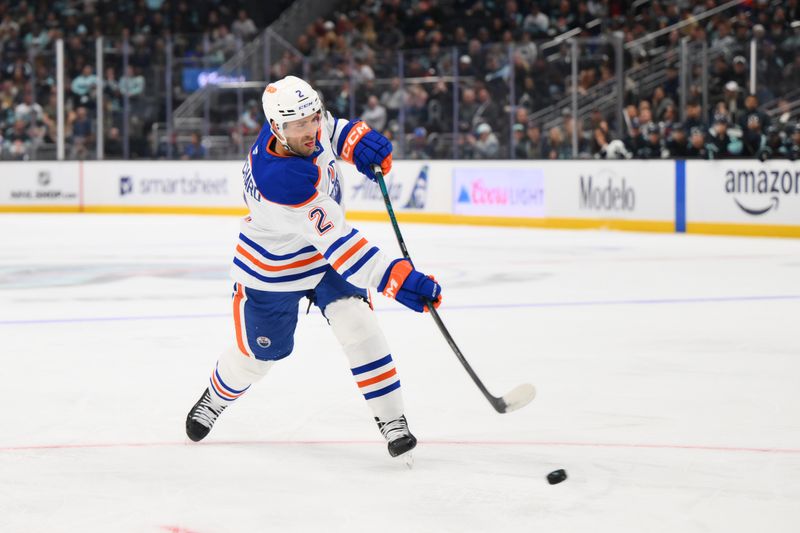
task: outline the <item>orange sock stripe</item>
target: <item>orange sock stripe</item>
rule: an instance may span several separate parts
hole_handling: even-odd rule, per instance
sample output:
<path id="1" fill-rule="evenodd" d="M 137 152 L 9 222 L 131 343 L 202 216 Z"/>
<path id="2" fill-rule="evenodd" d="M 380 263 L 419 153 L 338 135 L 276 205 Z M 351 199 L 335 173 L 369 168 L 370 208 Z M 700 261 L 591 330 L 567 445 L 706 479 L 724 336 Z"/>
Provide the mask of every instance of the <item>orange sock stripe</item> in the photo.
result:
<path id="1" fill-rule="evenodd" d="M 369 379 L 362 381 L 356 383 L 361 388 L 374 384 L 389 378 L 397 374 L 396 368 L 392 368 L 392 369 L 384 373 Z"/>
<path id="2" fill-rule="evenodd" d="M 367 244 L 366 238 L 362 238 L 353 246 L 338 259 L 332 266 L 336 271 L 343 264 L 359 250 Z"/>
<path id="3" fill-rule="evenodd" d="M 216 391 L 214 391 L 223 396 L 232 399 L 237 399 L 242 394 L 234 395 L 229 393 L 222 387 L 219 384 L 213 372 L 211 378 Z"/>
<path id="4" fill-rule="evenodd" d="M 240 245 L 240 244 L 236 246 L 236 250 L 255 265 L 264 270 L 272 272 L 276 272 L 304 266 L 308 265 L 323 259 L 323 256 L 319 253 L 309 258 L 284 265 L 278 266 L 269 265 L 261 261 L 246 250 Z"/>
<path id="5" fill-rule="evenodd" d="M 240 352 L 246 356 L 250 356 L 243 338 L 243 330 L 241 322 L 240 311 L 241 304 L 244 297 L 243 285 L 237 284 L 237 293 L 233 301 L 233 311 L 235 327 L 235 335 Z"/>

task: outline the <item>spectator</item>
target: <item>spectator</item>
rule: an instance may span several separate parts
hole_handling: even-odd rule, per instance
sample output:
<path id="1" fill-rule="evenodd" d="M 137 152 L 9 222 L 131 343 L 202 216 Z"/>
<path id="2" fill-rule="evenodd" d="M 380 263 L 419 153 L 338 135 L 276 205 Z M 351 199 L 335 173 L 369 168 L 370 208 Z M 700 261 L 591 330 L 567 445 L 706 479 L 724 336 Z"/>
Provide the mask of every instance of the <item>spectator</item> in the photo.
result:
<path id="1" fill-rule="evenodd" d="M 524 30 L 538 36 L 543 36 L 547 35 L 550 23 L 549 17 L 542 12 L 538 2 L 534 2 L 531 7 L 531 11 L 525 18 L 523 24 Z"/>
<path id="2" fill-rule="evenodd" d="M 659 86 L 654 90 L 652 98 L 652 105 L 655 109 L 654 114 L 657 119 L 662 119 L 664 114 L 668 108 L 675 106 L 675 102 L 667 95 L 663 87 Z"/>
<path id="3" fill-rule="evenodd" d="M 362 113 L 361 118 L 369 124 L 375 131 L 383 131 L 387 122 L 387 110 L 379 102 L 378 97 L 374 95 L 370 95 L 368 99 L 367 106 Z"/>
<path id="4" fill-rule="evenodd" d="M 117 127 L 113 127 L 108 130 L 108 134 L 104 142 L 104 157 L 108 159 L 120 159 L 123 154 L 123 148 L 120 136 L 120 132 Z"/>
<path id="5" fill-rule="evenodd" d="M 747 62 L 744 56 L 738 54 L 733 60 L 733 71 L 731 74 L 730 81 L 735 81 L 738 87 L 744 87 L 748 86 L 749 74 L 747 67 Z"/>
<path id="6" fill-rule="evenodd" d="M 393 77 L 391 80 L 389 89 L 388 89 L 382 93 L 380 101 L 386 110 L 388 119 L 393 120 L 397 118 L 401 107 L 405 104 L 406 94 L 405 90 L 401 86 L 401 80 L 397 77 Z"/>
<path id="7" fill-rule="evenodd" d="M 759 102 L 758 97 L 754 94 L 748 94 L 744 101 L 744 108 L 740 110 L 737 116 L 737 122 L 741 129 L 745 130 L 752 115 L 756 115 L 759 120 L 759 124 L 762 130 L 769 125 L 770 121 L 769 116 L 758 109 Z"/>
<path id="8" fill-rule="evenodd" d="M 524 125 L 519 123 L 515 123 L 512 128 L 513 132 L 514 154 L 514 158 L 519 159 L 527 159 L 527 143 L 526 129 Z"/>
<path id="9" fill-rule="evenodd" d="M 545 148 L 547 159 L 570 159 L 572 156 L 571 146 L 565 141 L 562 130 L 557 126 L 553 126 L 548 133 L 547 143 Z"/>
<path id="10" fill-rule="evenodd" d="M 427 105 L 429 96 L 426 90 L 420 85 L 412 85 L 409 91 L 410 102 L 406 110 L 406 122 L 409 127 L 427 126 L 428 122 L 428 107 Z"/>
<path id="11" fill-rule="evenodd" d="M 481 88 L 478 92 L 478 105 L 471 120 L 473 126 L 477 127 L 481 124 L 493 125 L 496 127 L 500 125 L 500 111 L 498 107 L 494 102 L 490 93 L 486 88 Z"/>
<path id="12" fill-rule="evenodd" d="M 70 128 L 73 140 L 78 139 L 90 140 L 92 136 L 92 123 L 89 117 L 88 110 L 86 107 L 82 106 L 70 114 Z"/>
<path id="13" fill-rule="evenodd" d="M 94 105 L 95 92 L 97 83 L 97 79 L 90 65 L 84 65 L 81 71 L 81 74 L 75 77 L 71 84 L 71 90 L 73 97 L 73 104 L 75 107 L 86 106 L 90 107 Z"/>
<path id="14" fill-rule="evenodd" d="M 496 159 L 499 155 L 500 147 L 499 142 L 490 125 L 486 123 L 481 123 L 475 130 L 477 138 L 469 136 L 469 142 L 472 146 L 474 150 L 474 158 L 479 159 Z"/>
<path id="15" fill-rule="evenodd" d="M 644 130 L 645 139 L 643 144 L 635 153 L 635 157 L 639 159 L 659 159 L 663 157 L 667 157 L 667 153 L 662 146 L 660 130 L 656 125 L 651 123 Z"/>
<path id="16" fill-rule="evenodd" d="M 181 159 L 186 160 L 197 160 L 206 158 L 207 152 L 201 141 L 199 134 L 195 133 L 191 133 L 191 142 L 185 146 L 182 154 Z"/>
<path id="17" fill-rule="evenodd" d="M 689 159 L 711 159 L 709 151 L 706 146 L 706 142 L 705 135 L 702 129 L 698 127 L 692 127 L 686 158 Z"/>
<path id="18" fill-rule="evenodd" d="M 623 139 L 623 143 L 627 151 L 635 155 L 643 148 L 645 143 L 642 134 L 638 118 L 636 118 L 631 121 L 630 128 L 630 134 Z"/>
<path id="19" fill-rule="evenodd" d="M 762 131 L 762 126 L 760 118 L 758 114 L 754 113 L 748 116 L 746 126 L 743 130 L 742 141 L 743 146 L 741 155 L 748 157 L 757 157 L 763 148 L 765 142 L 765 138 Z"/>
<path id="20" fill-rule="evenodd" d="M 237 49 L 237 37 L 231 33 L 225 24 L 221 24 L 214 30 L 212 30 L 213 41 L 211 45 L 211 52 L 214 62 L 221 64 L 235 53 Z"/>
<path id="21" fill-rule="evenodd" d="M 796 123 L 793 127 L 791 131 L 791 135 L 787 141 L 786 146 L 788 158 L 793 161 L 797 161 L 800 157 L 800 123 Z"/>
<path id="22" fill-rule="evenodd" d="M 445 131 L 450 132 L 453 127 L 452 105 L 453 97 L 449 85 L 444 81 L 437 81 L 433 87 L 428 104 L 428 122 L 429 130 L 440 133 Z"/>
<path id="23" fill-rule="evenodd" d="M 476 100 L 476 95 L 474 90 L 470 88 L 466 88 L 463 92 L 459 106 L 459 130 L 462 132 L 468 132 L 472 130 L 472 125 L 473 117 L 476 116 L 478 109 L 478 104 Z"/>
<path id="24" fill-rule="evenodd" d="M 665 157 L 671 158 L 682 159 L 687 158 L 689 154 L 689 147 L 687 139 L 686 131 L 683 124 L 677 123 L 670 129 L 669 137 L 665 145 L 666 151 Z"/>
<path id="25" fill-rule="evenodd" d="M 758 158 L 762 161 L 769 159 L 783 159 L 789 157 L 789 153 L 784 142 L 783 134 L 778 126 L 773 124 L 767 127 L 766 132 L 766 138 L 761 151 L 758 155 Z"/>
<path id="26" fill-rule="evenodd" d="M 686 114 L 686 119 L 684 125 L 687 130 L 690 131 L 694 128 L 699 128 L 703 129 L 706 126 L 702 116 L 702 109 L 700 103 L 696 101 L 687 103 Z"/>
<path id="27" fill-rule="evenodd" d="M 724 115 L 717 115 L 715 118 L 711 136 L 708 140 L 707 147 L 709 151 L 711 159 L 723 159 L 735 157 L 741 153 L 742 145 L 738 139 L 731 137 L 728 131 L 728 118 Z"/>
<path id="28" fill-rule="evenodd" d="M 723 49 L 726 53 L 730 52 L 736 44 L 736 39 L 733 34 L 731 24 L 728 20 L 722 20 L 717 26 L 715 34 L 711 41 L 711 47 Z"/>
<path id="29" fill-rule="evenodd" d="M 733 122 L 734 117 L 738 115 L 739 111 L 744 107 L 741 98 L 739 86 L 736 81 L 730 81 L 725 84 L 723 96 L 723 101 L 727 110 L 727 118 L 729 122 Z"/>
<path id="30" fill-rule="evenodd" d="M 31 138 L 27 131 L 25 122 L 21 120 L 15 120 L 13 127 L 6 132 L 4 141 L 6 151 L 9 155 L 10 159 L 19 160 L 26 160 L 30 157 Z"/>
<path id="31" fill-rule="evenodd" d="M 35 125 L 41 122 L 43 119 L 44 112 L 42 106 L 34 101 L 32 91 L 29 90 L 25 92 L 22 103 L 18 104 L 15 109 L 15 117 L 17 120 L 21 120 L 28 126 Z"/>
<path id="32" fill-rule="evenodd" d="M 433 157 L 433 154 L 428 142 L 426 129 L 423 127 L 416 127 L 407 148 L 407 158 L 412 159 L 429 159 Z"/>
<path id="33" fill-rule="evenodd" d="M 543 153 L 541 129 L 537 124 L 529 124 L 526 131 L 526 158 L 531 159 L 545 159 L 545 154 Z"/>
<path id="34" fill-rule="evenodd" d="M 119 88 L 120 94 L 124 96 L 126 95 L 132 100 L 139 101 L 143 94 L 145 89 L 145 81 L 143 76 L 137 73 L 135 67 L 129 65 L 125 75 L 120 78 L 119 83 Z"/>
<path id="35" fill-rule="evenodd" d="M 247 107 L 243 113 L 241 119 L 242 135 L 257 135 L 263 125 L 262 114 L 263 113 L 261 108 L 255 100 L 248 101 Z"/>
<path id="36" fill-rule="evenodd" d="M 598 158 L 615 158 L 615 155 L 609 154 L 609 143 L 608 132 L 602 128 L 598 127 L 593 128 L 592 151 L 596 156 Z"/>
<path id="37" fill-rule="evenodd" d="M 247 11 L 241 8 L 238 13 L 238 17 L 231 27 L 233 34 L 244 41 L 249 41 L 259 32 L 253 20 L 248 15 Z"/>

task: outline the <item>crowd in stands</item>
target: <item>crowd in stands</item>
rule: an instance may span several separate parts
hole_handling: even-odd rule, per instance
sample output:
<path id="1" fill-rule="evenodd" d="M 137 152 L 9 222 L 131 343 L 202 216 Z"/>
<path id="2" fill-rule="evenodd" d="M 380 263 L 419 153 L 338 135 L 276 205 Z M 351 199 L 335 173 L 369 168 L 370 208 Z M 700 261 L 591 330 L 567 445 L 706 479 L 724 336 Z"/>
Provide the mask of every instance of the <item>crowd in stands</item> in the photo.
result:
<path id="1" fill-rule="evenodd" d="M 302 57 L 288 52 L 271 65 L 270 78 L 309 74 L 333 114 L 347 118 L 361 117 L 394 141 L 400 158 L 534 158 L 797 157 L 797 115 L 792 111 L 769 115 L 759 105 L 773 102 L 800 87 L 800 24 L 800 0 L 752 0 L 641 44 L 636 40 L 679 22 L 688 21 L 723 3 L 719 0 L 651 0 L 634 4 L 619 0 L 342 0 L 334 14 L 315 20 L 294 44 Z M 107 65 L 103 73 L 105 157 L 123 156 L 122 131 L 129 133 L 131 157 L 165 157 L 166 152 L 149 138 L 152 122 L 163 121 L 163 74 L 166 36 L 170 35 L 182 65 L 220 63 L 261 30 L 237 1 L 140 0 L 68 2 L 0 0 L 0 158 L 35 158 L 37 147 L 54 143 L 56 98 L 51 43 L 60 36 L 66 40 L 68 95 L 67 126 L 69 157 L 92 157 L 97 76 L 94 70 L 94 36 L 105 36 Z M 644 92 L 626 77 L 623 124 L 606 108 L 575 119 L 563 102 L 570 97 L 572 65 L 569 46 L 552 39 L 576 28 L 580 38 L 619 35 L 626 46 L 623 57 L 625 72 L 676 51 L 682 38 L 705 44 L 714 52 L 708 79 L 708 110 L 703 108 L 695 63 L 685 107 L 681 109 L 677 67 L 667 63 L 662 84 Z M 614 46 L 609 42 L 582 44 L 577 79 L 578 95 L 590 97 L 592 89 L 616 78 Z M 254 136 L 264 118 L 254 100 L 229 128 L 233 138 Z M 199 134 L 174 147 L 173 157 L 203 158 L 209 155 Z M 754 38 L 758 44 L 757 93 L 749 94 L 749 46 Z M 543 109 L 565 107 L 556 122 L 540 120 Z M 120 49 L 126 39 L 131 48 L 128 68 L 123 70 Z M 123 126 L 122 113 L 126 105 L 132 120 Z M 577 128 L 578 152 L 573 152 L 573 131 Z"/>
<path id="2" fill-rule="evenodd" d="M 748 2 L 642 44 L 634 43 L 643 36 L 699 15 L 723 2 L 700 0 L 643 2 L 639 10 L 628 10 L 629 2 L 599 1 L 472 0 L 404 2 L 348 1 L 328 20 L 317 20 L 298 41 L 298 46 L 311 60 L 311 71 L 320 80 L 329 108 L 343 116 L 358 114 L 392 139 L 405 134 L 405 158 L 451 157 L 455 153 L 464 158 L 548 158 L 555 159 L 603 157 L 649 158 L 680 157 L 797 157 L 797 116 L 787 112 L 772 119 L 758 107 L 800 87 L 800 24 L 800 5 L 797 0 Z M 709 109 L 702 113 L 699 64 L 695 64 L 687 107 L 681 114 L 677 65 L 667 65 L 664 83 L 644 95 L 626 80 L 624 124 L 617 124 L 615 115 L 597 110 L 578 119 L 578 153 L 573 153 L 572 132 L 576 122 L 566 108 L 559 123 L 546 125 L 533 118 L 540 109 L 561 104 L 570 96 L 571 61 L 568 45 L 541 46 L 572 28 L 582 28 L 580 38 L 619 34 L 627 45 L 623 62 L 626 70 L 678 49 L 684 36 L 692 43 L 704 42 L 716 55 L 710 67 L 708 87 Z M 613 79 L 616 67 L 611 43 L 583 47 L 577 83 L 579 95 L 585 95 L 595 85 Z M 751 39 L 756 39 L 759 54 L 757 68 L 758 91 L 751 95 L 747 90 L 750 75 L 749 52 Z M 404 84 L 400 84 L 395 49 L 403 48 Z M 452 75 L 458 72 L 457 117 L 454 113 Z M 275 76 L 291 72 L 293 65 L 276 65 Z M 349 102 L 354 81 L 356 109 Z M 457 68 L 451 51 L 456 47 Z"/>
<path id="3" fill-rule="evenodd" d="M 177 0 L 110 0 L 0 0 L 0 159 L 53 158 L 55 153 L 57 96 L 54 42 L 64 38 L 65 76 L 65 123 L 67 158 L 95 158 L 98 81 L 102 80 L 104 151 L 105 158 L 120 158 L 124 154 L 123 132 L 128 132 L 130 157 L 155 157 L 148 138 L 154 121 L 164 121 L 164 91 L 165 48 L 168 37 L 172 37 L 174 58 L 183 66 L 219 64 L 236 52 L 237 40 L 245 42 L 253 38 L 259 29 L 238 0 Z M 104 72 L 96 73 L 96 37 L 103 37 Z M 128 65 L 123 62 L 123 45 L 128 42 Z M 288 0 L 273 2 L 285 8 Z M 129 119 L 124 121 L 125 106 Z"/>

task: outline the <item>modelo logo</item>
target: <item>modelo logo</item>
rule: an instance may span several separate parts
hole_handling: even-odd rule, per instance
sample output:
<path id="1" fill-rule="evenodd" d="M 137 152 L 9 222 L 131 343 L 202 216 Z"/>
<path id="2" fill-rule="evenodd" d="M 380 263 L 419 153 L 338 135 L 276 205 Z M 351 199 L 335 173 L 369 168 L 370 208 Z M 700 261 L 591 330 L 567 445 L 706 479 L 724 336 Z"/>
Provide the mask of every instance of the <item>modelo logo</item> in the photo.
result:
<path id="1" fill-rule="evenodd" d="M 636 200 L 635 190 L 628 186 L 624 177 L 617 183 L 617 175 L 610 171 L 600 171 L 595 182 L 593 175 L 580 176 L 580 208 L 601 211 L 634 211 Z"/>
<path id="2" fill-rule="evenodd" d="M 734 203 L 744 212 L 753 216 L 760 216 L 778 209 L 781 195 L 800 195 L 800 170 L 778 170 L 726 170 L 725 175 L 725 192 L 733 196 Z M 743 199 L 741 195 L 748 195 Z"/>

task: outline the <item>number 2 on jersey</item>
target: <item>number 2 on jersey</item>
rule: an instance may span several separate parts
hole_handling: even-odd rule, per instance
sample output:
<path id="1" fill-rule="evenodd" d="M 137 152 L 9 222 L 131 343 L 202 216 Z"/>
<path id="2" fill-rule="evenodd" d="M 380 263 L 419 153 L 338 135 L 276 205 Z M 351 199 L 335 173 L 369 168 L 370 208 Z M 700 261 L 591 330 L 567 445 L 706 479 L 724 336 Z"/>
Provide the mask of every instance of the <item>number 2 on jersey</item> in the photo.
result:
<path id="1" fill-rule="evenodd" d="M 319 235 L 323 235 L 335 226 L 332 221 L 326 221 L 326 212 L 322 208 L 318 207 L 311 210 L 308 215 L 309 219 L 313 221 L 316 220 L 316 229 Z"/>

